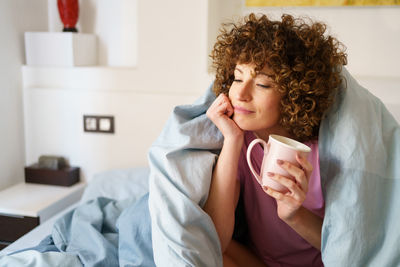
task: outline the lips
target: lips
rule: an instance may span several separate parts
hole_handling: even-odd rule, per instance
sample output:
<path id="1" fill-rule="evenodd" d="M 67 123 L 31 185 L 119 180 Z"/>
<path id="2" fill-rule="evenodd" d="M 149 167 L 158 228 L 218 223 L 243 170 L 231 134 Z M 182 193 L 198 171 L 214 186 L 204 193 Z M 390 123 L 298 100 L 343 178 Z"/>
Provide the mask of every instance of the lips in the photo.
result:
<path id="1" fill-rule="evenodd" d="M 237 106 L 234 106 L 234 111 L 235 113 L 244 114 L 250 114 L 255 112 L 250 110 L 249 110 L 245 108 Z"/>

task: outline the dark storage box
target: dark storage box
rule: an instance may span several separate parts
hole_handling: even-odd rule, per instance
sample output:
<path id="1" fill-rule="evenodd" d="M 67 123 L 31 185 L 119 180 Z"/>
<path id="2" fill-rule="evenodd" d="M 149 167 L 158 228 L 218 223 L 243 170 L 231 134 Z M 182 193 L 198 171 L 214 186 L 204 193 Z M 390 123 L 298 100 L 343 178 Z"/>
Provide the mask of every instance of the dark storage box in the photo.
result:
<path id="1" fill-rule="evenodd" d="M 9 216 L 4 214 L 0 216 L 0 225 L 3 227 L 0 227 L 0 245 L 2 244 L 5 246 L 21 237 L 22 236 L 39 225 L 39 217 L 17 216 Z"/>
<path id="2" fill-rule="evenodd" d="M 57 170 L 41 168 L 38 167 L 38 163 L 25 168 L 25 181 L 28 183 L 34 183 L 45 184 L 65 186 L 71 186 L 79 181 L 79 167 L 66 167 L 62 169 Z"/>

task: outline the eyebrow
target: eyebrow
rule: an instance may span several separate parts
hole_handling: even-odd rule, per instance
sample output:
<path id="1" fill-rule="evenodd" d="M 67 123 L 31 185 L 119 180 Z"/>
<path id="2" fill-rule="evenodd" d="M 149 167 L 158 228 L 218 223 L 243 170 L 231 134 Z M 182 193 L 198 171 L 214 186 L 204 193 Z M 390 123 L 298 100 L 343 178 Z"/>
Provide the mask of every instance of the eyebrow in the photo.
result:
<path id="1" fill-rule="evenodd" d="M 257 75 L 263 75 L 268 77 L 269 78 L 273 79 L 273 75 L 268 74 L 263 72 L 257 72 Z"/>
<path id="2" fill-rule="evenodd" d="M 258 71 L 260 72 L 256 72 L 257 75 L 262 75 L 266 76 L 271 79 L 275 78 L 273 76 L 273 75 L 268 74 L 264 72 Z M 237 67 L 236 67 L 234 71 L 236 71 L 236 70 L 240 72 L 241 73 L 243 73 L 243 71 Z"/>

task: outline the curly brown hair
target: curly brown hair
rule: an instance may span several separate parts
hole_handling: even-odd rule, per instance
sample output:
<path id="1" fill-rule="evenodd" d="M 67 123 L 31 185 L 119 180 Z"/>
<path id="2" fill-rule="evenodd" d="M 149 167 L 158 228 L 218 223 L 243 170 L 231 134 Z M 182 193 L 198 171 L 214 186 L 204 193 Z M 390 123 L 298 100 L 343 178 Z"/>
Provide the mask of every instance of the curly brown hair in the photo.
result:
<path id="1" fill-rule="evenodd" d="M 256 71 L 261 71 L 267 64 L 273 72 L 272 76 L 282 97 L 280 105 L 281 116 L 279 123 L 300 141 L 305 141 L 317 138 L 320 124 L 323 115 L 333 102 L 335 93 L 338 89 L 341 82 L 341 67 L 347 64 L 347 56 L 344 52 L 345 48 L 337 39 L 331 36 L 325 36 L 326 25 L 319 22 L 312 22 L 308 23 L 303 19 L 298 18 L 285 14 L 281 16 L 281 21 L 272 21 L 265 15 L 257 17 L 254 13 L 244 17 L 244 22 L 224 24 L 210 57 L 212 58 L 216 76 L 212 90 L 218 95 L 223 92 L 227 94 L 234 79 L 234 71 L 236 64 L 243 64 L 254 63 Z"/>

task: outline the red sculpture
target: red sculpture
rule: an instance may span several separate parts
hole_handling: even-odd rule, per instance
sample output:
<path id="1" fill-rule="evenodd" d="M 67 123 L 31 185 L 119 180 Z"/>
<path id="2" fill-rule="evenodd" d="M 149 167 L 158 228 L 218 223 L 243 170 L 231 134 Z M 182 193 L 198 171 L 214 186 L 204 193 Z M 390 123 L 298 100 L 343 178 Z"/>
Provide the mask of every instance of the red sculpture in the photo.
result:
<path id="1" fill-rule="evenodd" d="M 79 12 L 79 5 L 78 0 L 57 0 L 58 8 L 61 20 L 63 22 L 64 26 L 63 32 L 77 32 L 77 30 L 75 26 L 78 20 Z"/>

